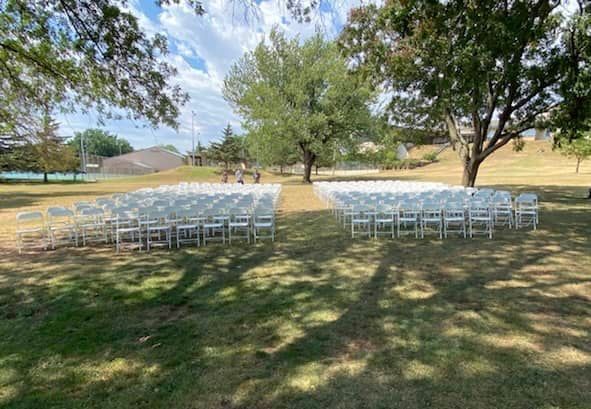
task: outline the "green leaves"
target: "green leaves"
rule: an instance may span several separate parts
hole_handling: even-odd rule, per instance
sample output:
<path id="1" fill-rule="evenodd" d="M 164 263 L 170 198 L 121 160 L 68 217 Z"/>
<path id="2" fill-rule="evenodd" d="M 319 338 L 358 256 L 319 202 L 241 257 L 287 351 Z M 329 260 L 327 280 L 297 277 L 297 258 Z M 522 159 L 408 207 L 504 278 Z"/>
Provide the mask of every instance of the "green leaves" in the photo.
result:
<path id="1" fill-rule="evenodd" d="M 497 2 L 485 0 L 419 1 L 389 1 L 380 7 L 369 5 L 353 10 L 339 42 L 358 73 L 369 80 L 375 89 L 390 93 L 389 116 L 394 124 L 405 128 L 436 129 L 446 126 L 452 144 L 470 176 L 464 183 L 473 184 L 480 164 L 490 155 L 526 130 L 533 128 L 552 111 L 563 130 L 581 127 L 591 113 L 590 78 L 583 72 L 588 70 L 591 55 L 586 50 L 590 31 L 586 15 L 565 16 L 559 2 L 540 0 Z"/>
<path id="2" fill-rule="evenodd" d="M 176 73 L 175 69 L 160 58 L 167 53 L 166 40 L 161 35 L 150 39 L 141 31 L 135 17 L 121 8 L 118 0 L 51 0 L 43 2 L 19 0 L 0 1 L 0 99 L 9 103 L 0 105 L 0 127 L 15 138 L 25 139 L 32 132 L 26 124 L 41 112 L 95 109 L 102 118 L 116 117 L 121 113 L 130 118 L 144 118 L 153 125 L 164 124 L 175 126 L 180 107 L 189 99 L 180 87 L 170 82 Z M 189 1 L 198 12 L 201 3 Z"/>
<path id="3" fill-rule="evenodd" d="M 235 135 L 230 124 L 228 124 L 223 131 L 223 138 L 221 142 L 215 142 L 211 143 L 207 150 L 207 154 L 208 158 L 219 162 L 223 162 L 226 169 L 229 165 L 238 163 L 245 158 L 245 146 L 243 137 Z"/>
<path id="4" fill-rule="evenodd" d="M 276 29 L 271 32 L 268 42 L 261 42 L 254 51 L 246 54 L 231 69 L 224 82 L 224 97 L 244 119 L 244 127 L 248 130 L 249 146 L 257 151 L 267 164 L 288 164 L 281 158 L 288 159 L 298 152 L 305 164 L 308 175 L 305 179 L 309 181 L 309 170 L 318 156 L 328 149 L 331 153 L 335 142 L 344 143 L 359 134 L 370 129 L 372 120 L 368 107 L 374 96 L 360 80 L 350 75 L 345 62 L 334 44 L 326 41 L 319 34 L 302 43 L 297 38 L 290 40 Z"/>
<path id="5" fill-rule="evenodd" d="M 106 157 L 111 157 L 131 152 L 133 149 L 128 141 L 115 135 L 101 129 L 87 129 L 82 132 L 76 132 L 74 137 L 68 143 L 80 156 L 81 143 L 81 139 L 83 139 L 86 153 L 90 155 L 96 155 Z"/>

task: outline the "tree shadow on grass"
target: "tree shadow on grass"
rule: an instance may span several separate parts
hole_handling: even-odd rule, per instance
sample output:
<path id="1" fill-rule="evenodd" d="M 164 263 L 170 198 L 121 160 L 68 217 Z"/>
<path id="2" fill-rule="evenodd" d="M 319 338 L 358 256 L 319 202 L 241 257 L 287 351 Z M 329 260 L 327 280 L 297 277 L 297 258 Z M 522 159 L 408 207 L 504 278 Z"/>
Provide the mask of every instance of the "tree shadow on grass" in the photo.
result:
<path id="1" fill-rule="evenodd" d="M 589 249 L 586 233 L 591 216 L 579 203 L 559 201 L 565 191 L 545 192 L 547 202 L 539 231 L 498 231 L 495 239 L 351 240 L 326 211 L 283 214 L 279 221 L 278 240 L 274 243 L 209 247 L 116 256 L 107 248 L 94 252 L 63 249 L 23 263 L 16 257 L 0 265 L 0 328 L 6 336 L 0 339 L 0 403 L 8 407 L 70 407 L 323 408 L 327 407 L 476 408 L 584 407 L 591 399 L 591 379 Z"/>

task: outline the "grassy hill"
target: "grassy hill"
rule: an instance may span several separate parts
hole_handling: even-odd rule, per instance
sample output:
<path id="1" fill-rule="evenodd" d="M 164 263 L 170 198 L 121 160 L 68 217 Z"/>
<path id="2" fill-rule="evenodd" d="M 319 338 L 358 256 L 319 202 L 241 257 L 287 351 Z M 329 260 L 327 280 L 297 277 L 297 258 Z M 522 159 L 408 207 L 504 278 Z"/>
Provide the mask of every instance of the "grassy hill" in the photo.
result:
<path id="1" fill-rule="evenodd" d="M 558 151 L 554 151 L 550 142 L 546 141 L 526 141 L 523 151 L 514 153 L 511 142 L 486 159 L 480 169 L 476 185 L 501 184 L 512 184 L 521 185 L 528 184 L 551 185 L 583 186 L 591 184 L 591 161 L 583 162 L 579 175 L 575 174 L 575 161 L 562 155 Z M 439 155 L 438 162 L 419 169 L 403 172 L 394 172 L 393 176 L 400 174 L 418 179 L 425 179 L 457 184 L 461 182 L 462 169 L 457 154 L 449 147 Z M 423 146 L 411 150 L 411 157 L 420 158 L 426 153 L 434 150 L 434 146 Z"/>

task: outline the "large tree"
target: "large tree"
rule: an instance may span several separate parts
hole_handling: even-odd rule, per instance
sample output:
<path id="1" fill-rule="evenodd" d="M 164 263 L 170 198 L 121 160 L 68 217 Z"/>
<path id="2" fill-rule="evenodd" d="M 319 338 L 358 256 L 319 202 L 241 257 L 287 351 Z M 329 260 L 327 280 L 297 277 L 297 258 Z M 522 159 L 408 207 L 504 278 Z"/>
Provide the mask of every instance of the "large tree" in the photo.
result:
<path id="1" fill-rule="evenodd" d="M 534 128 L 539 121 L 568 101 L 571 95 L 559 92 L 573 66 L 569 61 L 573 51 L 566 45 L 568 22 L 559 1 L 539 0 L 493 1 L 488 0 L 410 1 L 387 0 L 382 6 L 368 5 L 353 10 L 340 42 L 359 73 L 370 79 L 376 88 L 393 96 L 388 108 L 395 125 L 447 130 L 449 137 L 463 164 L 463 184 L 473 186 L 481 163 L 493 153 L 526 130 Z M 582 30 L 582 34 L 588 36 L 588 31 Z"/>
<path id="2" fill-rule="evenodd" d="M 87 129 L 82 132 L 76 132 L 74 137 L 67 142 L 80 156 L 81 146 L 81 140 L 85 141 L 84 142 L 85 153 L 89 155 L 96 155 L 106 157 L 111 157 L 127 153 L 132 152 L 133 148 L 127 140 L 109 132 L 99 129 Z"/>
<path id="3" fill-rule="evenodd" d="M 219 142 L 215 142 L 211 143 L 207 150 L 207 157 L 213 160 L 224 163 L 224 168 L 228 168 L 230 164 L 237 163 L 244 159 L 245 147 L 243 138 L 239 136 L 235 135 L 230 124 L 228 124 L 224 129 L 222 133 L 222 140 Z"/>
<path id="4" fill-rule="evenodd" d="M 65 172 L 78 171 L 80 163 L 75 151 L 72 147 L 64 143 L 65 138 L 58 136 L 57 132 L 59 128 L 59 124 L 52 119 L 49 115 L 45 115 L 40 119 L 41 126 L 30 139 L 26 142 L 13 145 L 4 151 L 0 153 L 0 169 L 26 171 L 42 173 L 44 176 L 44 182 L 48 182 L 48 174 L 58 172 Z"/>
<path id="5" fill-rule="evenodd" d="M 570 157 L 575 158 L 576 162 L 576 173 L 579 174 L 580 165 L 583 161 L 591 157 L 591 135 L 589 134 L 573 140 L 569 142 L 567 141 L 562 141 L 560 147 L 560 151 L 566 156 Z"/>
<path id="6" fill-rule="evenodd" d="M 224 96 L 244 119 L 243 127 L 249 131 L 249 135 L 260 138 L 259 145 L 273 143 L 276 137 L 280 144 L 288 143 L 299 151 L 305 168 L 304 181 L 309 183 L 312 168 L 319 154 L 328 146 L 332 146 L 335 140 L 350 140 L 370 128 L 371 118 L 368 106 L 371 101 L 372 94 L 357 78 L 350 75 L 345 61 L 333 43 L 328 42 L 319 34 L 302 43 L 298 38 L 289 40 L 279 30 L 273 29 L 267 42 L 261 42 L 254 51 L 246 53 L 231 69 L 224 82 Z"/>
<path id="7" fill-rule="evenodd" d="M 572 16 L 564 27 L 562 38 L 566 55 L 564 77 L 558 89 L 558 93 L 563 102 L 556 108 L 545 122 L 554 128 L 556 137 L 554 138 L 557 145 L 568 144 L 575 140 L 584 137 L 588 137 L 591 126 L 591 63 L 591 37 L 590 33 L 591 21 L 591 3 L 579 0 L 577 12 Z"/>
<path id="8" fill-rule="evenodd" d="M 256 160 L 258 165 L 267 166 L 279 166 L 282 175 L 285 167 L 296 164 L 301 156 L 299 152 L 298 147 L 282 134 L 278 134 L 274 133 L 274 127 L 267 129 L 263 126 L 252 130 L 245 136 L 245 140 L 250 156 Z"/>
<path id="9" fill-rule="evenodd" d="M 0 0 L 0 121 L 0 134 L 21 141 L 34 134 L 40 127 L 40 115 L 45 112 L 83 110 L 94 109 L 100 113 L 101 119 L 125 115 L 132 118 L 146 118 L 153 126 L 161 123 L 175 127 L 180 105 L 184 104 L 188 97 L 172 80 L 177 71 L 163 59 L 167 52 L 167 41 L 163 35 L 158 34 L 150 38 L 140 28 L 136 17 L 126 10 L 126 0 Z M 200 1 L 183 0 L 193 7 L 197 14 L 204 13 Z M 156 0 L 158 4 L 178 3 L 182 0 Z"/>

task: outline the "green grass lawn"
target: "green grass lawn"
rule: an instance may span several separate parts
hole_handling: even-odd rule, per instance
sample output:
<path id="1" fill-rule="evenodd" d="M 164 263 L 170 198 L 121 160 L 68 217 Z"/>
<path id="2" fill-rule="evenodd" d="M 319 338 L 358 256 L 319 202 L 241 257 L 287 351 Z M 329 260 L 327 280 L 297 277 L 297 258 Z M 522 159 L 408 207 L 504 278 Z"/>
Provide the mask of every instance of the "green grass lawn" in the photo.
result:
<path id="1" fill-rule="evenodd" d="M 191 176 L 189 168 L 149 177 L 82 185 L 0 186 L 0 228 L 5 238 L 0 267 L 0 408 L 8 408 L 288 408 L 591 408 L 591 208 L 583 197 L 591 174 L 574 175 L 569 162 L 550 153 L 529 152 L 526 158 L 533 166 L 523 167 L 506 152 L 483 170 L 482 183 L 519 191 L 536 191 L 543 201 L 539 231 L 499 231 L 494 239 L 352 240 L 313 196 L 311 187 L 299 184 L 296 178 L 263 174 L 264 180 L 284 182 L 276 243 L 224 246 L 214 245 L 204 248 L 115 255 L 112 249 L 63 249 L 19 258 L 10 247 L 15 213 L 22 209 L 37 208 L 145 186 L 189 180 L 218 180 L 212 170 Z M 376 177 L 458 181 L 457 164 L 446 153 L 438 164 L 411 171 L 387 172 Z"/>

